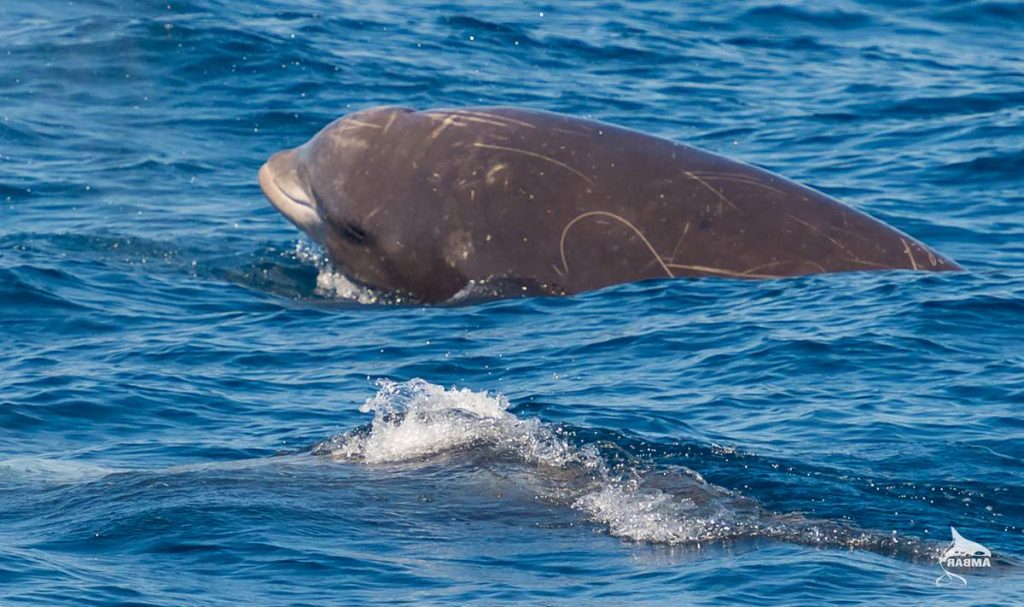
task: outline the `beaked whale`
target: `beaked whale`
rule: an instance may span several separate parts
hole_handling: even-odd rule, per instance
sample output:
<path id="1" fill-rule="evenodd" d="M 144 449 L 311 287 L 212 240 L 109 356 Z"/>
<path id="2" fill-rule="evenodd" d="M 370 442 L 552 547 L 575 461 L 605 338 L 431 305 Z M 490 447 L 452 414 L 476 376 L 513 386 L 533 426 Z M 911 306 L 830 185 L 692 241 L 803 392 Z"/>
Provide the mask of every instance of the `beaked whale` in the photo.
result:
<path id="1" fill-rule="evenodd" d="M 662 277 L 717 277 L 763 279 L 818 273 L 871 270 L 958 270 L 960 266 L 916 240 L 821 193 L 770 172 L 676 142 L 595 121 L 540 111 L 504 107 L 416 110 L 399 107 L 378 107 L 352 113 L 331 123 L 303 146 L 274 154 L 258 172 L 264 194 L 283 215 L 325 248 L 334 265 L 361 284 L 423 302 L 444 302 L 471 283 L 493 281 L 513 288 L 496 294 L 571 294 L 619 283 Z"/>

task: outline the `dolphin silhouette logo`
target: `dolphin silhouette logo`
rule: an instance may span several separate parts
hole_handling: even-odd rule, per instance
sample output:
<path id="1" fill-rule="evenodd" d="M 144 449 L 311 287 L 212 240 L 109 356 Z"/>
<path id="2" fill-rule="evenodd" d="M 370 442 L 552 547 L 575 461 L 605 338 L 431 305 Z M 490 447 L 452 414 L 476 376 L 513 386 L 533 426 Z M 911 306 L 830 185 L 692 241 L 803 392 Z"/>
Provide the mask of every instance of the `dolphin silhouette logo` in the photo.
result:
<path id="1" fill-rule="evenodd" d="M 939 560 L 943 562 L 953 558 L 991 557 L 991 551 L 981 544 L 964 538 L 953 526 L 951 528 L 953 544 L 942 553 Z"/>
<path id="2" fill-rule="evenodd" d="M 982 544 L 964 538 L 955 528 L 951 526 L 952 544 L 939 555 L 939 564 L 945 573 L 936 580 L 936 585 L 940 585 L 959 582 L 963 585 L 968 584 L 965 578 L 947 570 L 945 566 L 962 567 L 988 566 L 988 560 L 991 556 L 991 551 Z M 984 564 L 975 564 L 974 559 L 978 559 L 978 563 Z"/>

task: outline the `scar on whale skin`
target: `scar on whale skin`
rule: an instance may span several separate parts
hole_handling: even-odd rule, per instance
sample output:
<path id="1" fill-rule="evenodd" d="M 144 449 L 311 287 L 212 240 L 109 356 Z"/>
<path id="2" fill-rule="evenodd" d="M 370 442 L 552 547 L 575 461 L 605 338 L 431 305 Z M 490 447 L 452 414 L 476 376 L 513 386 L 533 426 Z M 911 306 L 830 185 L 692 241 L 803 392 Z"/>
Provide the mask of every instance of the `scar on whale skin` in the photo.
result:
<path id="1" fill-rule="evenodd" d="M 576 223 L 586 218 L 596 216 L 603 216 L 612 218 L 624 224 L 636 234 L 646 246 L 669 278 L 676 277 L 667 264 L 665 264 L 661 257 L 653 246 L 643 233 L 632 223 L 617 214 L 605 211 L 591 211 L 579 215 L 570 221 L 564 226 L 560 240 L 560 253 L 564 271 L 566 273 L 570 272 L 565 252 L 565 241 L 569 231 Z"/>
<path id="2" fill-rule="evenodd" d="M 575 169 L 570 166 L 555 159 L 532 151 L 516 148 L 475 142 L 473 146 L 481 148 L 501 150 L 530 156 L 547 161 L 563 168 L 577 175 L 588 182 L 592 183 L 591 179 L 581 172 Z"/>

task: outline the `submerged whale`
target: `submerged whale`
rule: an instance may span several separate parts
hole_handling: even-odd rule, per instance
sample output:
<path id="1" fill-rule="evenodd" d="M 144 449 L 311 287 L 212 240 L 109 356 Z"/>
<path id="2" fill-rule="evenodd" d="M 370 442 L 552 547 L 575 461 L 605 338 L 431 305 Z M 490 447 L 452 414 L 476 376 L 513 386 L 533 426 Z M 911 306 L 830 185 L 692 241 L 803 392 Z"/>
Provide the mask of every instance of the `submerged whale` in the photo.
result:
<path id="1" fill-rule="evenodd" d="M 509 288 L 494 294 L 571 294 L 619 283 L 662 277 L 719 277 L 765 279 L 814 273 L 888 269 L 957 270 L 959 266 L 916 240 L 821 193 L 770 172 L 676 142 L 594 121 L 534 110 L 494 107 L 416 111 L 400 107 L 377 107 L 346 115 L 327 126 L 303 146 L 274 154 L 258 172 L 263 193 L 284 216 L 324 247 L 333 263 L 349 277 L 364 285 L 424 302 L 443 302 L 470 285 L 489 282 Z"/>

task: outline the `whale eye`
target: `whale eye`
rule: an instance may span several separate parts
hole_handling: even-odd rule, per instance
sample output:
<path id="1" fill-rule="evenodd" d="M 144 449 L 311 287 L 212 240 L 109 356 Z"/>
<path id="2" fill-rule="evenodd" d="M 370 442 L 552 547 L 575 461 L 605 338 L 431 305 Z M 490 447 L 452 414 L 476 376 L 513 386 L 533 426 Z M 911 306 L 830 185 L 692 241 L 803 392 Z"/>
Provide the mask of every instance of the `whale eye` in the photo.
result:
<path id="1" fill-rule="evenodd" d="M 328 231 L 340 239 L 352 245 L 361 246 L 372 246 L 372 236 L 367 234 L 361 225 L 354 221 L 334 216 L 328 212 L 321 215 L 323 219 L 328 225 Z"/>
<path id="2" fill-rule="evenodd" d="M 340 231 L 341 236 L 350 242 L 357 245 L 364 245 L 366 242 L 366 233 L 361 227 L 354 223 L 350 222 L 343 222 Z"/>

